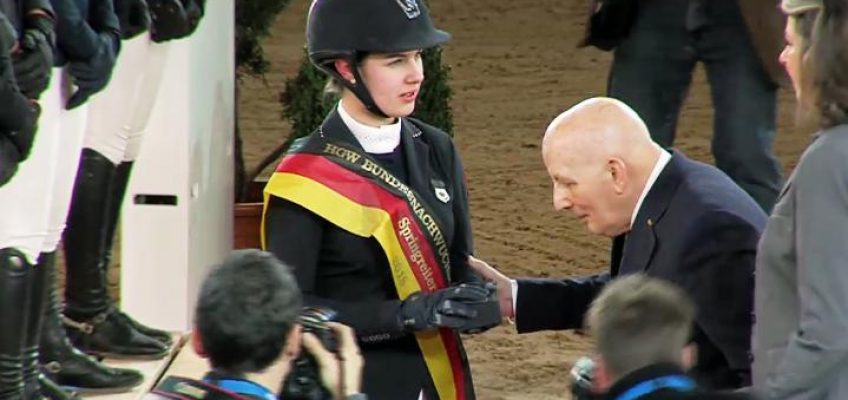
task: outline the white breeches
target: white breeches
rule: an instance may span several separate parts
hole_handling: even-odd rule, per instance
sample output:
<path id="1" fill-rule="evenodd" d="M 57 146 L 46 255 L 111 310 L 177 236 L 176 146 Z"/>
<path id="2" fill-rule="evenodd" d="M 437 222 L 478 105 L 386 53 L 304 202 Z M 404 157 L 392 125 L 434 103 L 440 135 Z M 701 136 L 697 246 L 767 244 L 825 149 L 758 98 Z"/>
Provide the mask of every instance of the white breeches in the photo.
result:
<path id="1" fill-rule="evenodd" d="M 86 130 L 84 147 L 95 150 L 117 165 L 124 161 L 134 161 L 139 154 L 142 137 L 157 96 L 162 77 L 169 46 L 152 42 L 148 34 L 143 34 L 122 43 L 122 48 L 109 84 L 104 91 L 94 96 L 90 101 L 88 123 Z"/>
<path id="2" fill-rule="evenodd" d="M 42 110 L 39 120 L 39 126 L 29 158 L 20 165 L 18 171 L 11 181 L 0 189 L 0 210 L 3 210 L 0 219 L 0 248 L 14 247 L 23 252 L 31 263 L 35 263 L 47 240 L 54 201 L 54 185 L 60 168 L 60 154 L 76 152 L 78 157 L 79 147 L 74 150 L 65 148 L 64 128 L 60 116 L 66 113 L 64 109 L 65 88 L 69 88 L 70 82 L 61 68 L 54 68 L 50 84 L 39 100 Z M 65 168 L 75 175 L 76 165 Z"/>

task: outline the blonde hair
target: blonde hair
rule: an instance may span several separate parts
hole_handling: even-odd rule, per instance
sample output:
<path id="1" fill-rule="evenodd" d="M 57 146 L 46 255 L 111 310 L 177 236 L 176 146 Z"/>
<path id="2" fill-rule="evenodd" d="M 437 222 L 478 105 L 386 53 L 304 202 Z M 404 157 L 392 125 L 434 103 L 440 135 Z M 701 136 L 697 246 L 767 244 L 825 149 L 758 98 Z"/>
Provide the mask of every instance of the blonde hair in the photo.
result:
<path id="1" fill-rule="evenodd" d="M 324 87 L 323 92 L 324 96 L 331 96 L 336 97 L 341 96 L 345 89 L 344 85 L 336 78 L 331 77 L 327 81 Z"/>

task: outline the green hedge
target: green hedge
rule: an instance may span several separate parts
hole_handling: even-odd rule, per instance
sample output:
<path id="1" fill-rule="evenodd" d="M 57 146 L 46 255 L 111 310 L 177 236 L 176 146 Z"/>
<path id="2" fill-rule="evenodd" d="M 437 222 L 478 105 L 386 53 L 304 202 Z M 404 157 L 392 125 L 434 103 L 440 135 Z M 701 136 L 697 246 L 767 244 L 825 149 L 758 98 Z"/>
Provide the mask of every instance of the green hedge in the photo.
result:
<path id="1" fill-rule="evenodd" d="M 260 41 L 270 34 L 270 28 L 276 17 L 290 2 L 290 0 L 237 0 L 235 6 L 235 25 L 236 67 L 242 67 L 243 71 L 256 75 L 264 74 L 268 70 L 269 62 L 265 57 Z"/>

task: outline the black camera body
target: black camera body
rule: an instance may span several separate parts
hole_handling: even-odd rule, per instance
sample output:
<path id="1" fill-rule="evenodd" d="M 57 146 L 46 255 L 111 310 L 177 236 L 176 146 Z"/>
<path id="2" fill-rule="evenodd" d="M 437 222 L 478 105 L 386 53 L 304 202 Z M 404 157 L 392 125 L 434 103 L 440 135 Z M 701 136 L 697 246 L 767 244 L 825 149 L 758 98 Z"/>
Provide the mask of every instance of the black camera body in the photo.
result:
<path id="1" fill-rule="evenodd" d="M 319 368 L 316 360 L 306 350 L 302 350 L 297 358 L 293 361 L 291 371 L 285 380 L 279 397 L 289 400 L 332 400 L 332 394 L 322 385 Z M 318 338 L 324 348 L 333 353 L 338 353 L 338 343 L 333 330 L 327 326 L 327 322 L 335 321 L 337 313 L 329 308 L 319 307 L 305 307 L 298 318 L 298 322 L 302 327 L 303 333 L 312 333 Z"/>

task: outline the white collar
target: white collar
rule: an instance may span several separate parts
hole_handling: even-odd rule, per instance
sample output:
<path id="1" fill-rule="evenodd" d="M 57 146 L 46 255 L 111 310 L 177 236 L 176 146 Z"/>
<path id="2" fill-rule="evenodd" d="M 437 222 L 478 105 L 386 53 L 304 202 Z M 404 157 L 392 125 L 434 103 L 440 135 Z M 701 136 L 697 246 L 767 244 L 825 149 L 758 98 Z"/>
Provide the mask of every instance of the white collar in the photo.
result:
<path id="1" fill-rule="evenodd" d="M 659 157 L 643 189 L 637 202 L 631 218 L 631 222 L 630 227 L 632 228 L 638 213 L 645 198 L 656 181 L 662 171 L 671 159 L 671 154 L 662 148 Z"/>
<path id="2" fill-rule="evenodd" d="M 366 152 L 373 154 L 380 154 L 391 153 L 400 144 L 401 120 L 399 117 L 396 122 L 392 124 L 377 127 L 366 125 L 358 121 L 348 113 L 343 104 L 340 100 L 337 109 L 342 120 Z"/>

